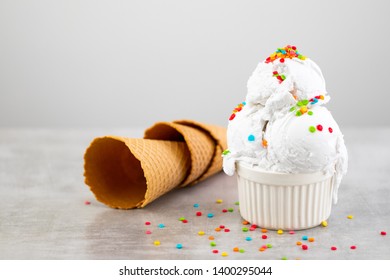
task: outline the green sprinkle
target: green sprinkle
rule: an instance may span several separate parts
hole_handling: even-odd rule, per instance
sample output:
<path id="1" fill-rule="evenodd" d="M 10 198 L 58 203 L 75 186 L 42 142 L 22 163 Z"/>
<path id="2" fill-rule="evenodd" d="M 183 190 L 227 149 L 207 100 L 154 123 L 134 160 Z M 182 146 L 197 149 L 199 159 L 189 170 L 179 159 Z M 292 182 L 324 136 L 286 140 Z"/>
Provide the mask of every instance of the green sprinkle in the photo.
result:
<path id="1" fill-rule="evenodd" d="M 310 126 L 309 129 L 310 132 L 313 133 L 317 130 L 316 129 L 314 126 Z"/>
<path id="2" fill-rule="evenodd" d="M 285 75 L 281 75 L 282 80 L 285 80 L 286 79 Z"/>
<path id="3" fill-rule="evenodd" d="M 287 260 L 287 257 L 284 256 L 280 259 L 284 260 Z"/>
<path id="4" fill-rule="evenodd" d="M 230 153 L 231 152 L 227 149 L 223 151 L 222 155 L 226 155 Z"/>
<path id="5" fill-rule="evenodd" d="M 180 217 L 179 220 L 180 221 L 186 220 L 185 219 L 184 217 Z"/>
<path id="6" fill-rule="evenodd" d="M 270 244 L 266 244 L 267 248 L 272 248 L 272 245 Z"/>
<path id="7" fill-rule="evenodd" d="M 239 249 L 239 250 L 240 253 L 244 253 L 246 251 L 243 249 Z"/>
<path id="8" fill-rule="evenodd" d="M 216 245 L 216 244 L 213 240 L 211 243 L 210 241 L 210 246 L 215 247 Z"/>
<path id="9" fill-rule="evenodd" d="M 308 111 L 308 115 L 311 115 L 309 116 L 313 115 L 313 112 L 312 111 Z"/>
<path id="10" fill-rule="evenodd" d="M 296 105 L 300 107 L 304 106 L 303 105 L 303 102 L 302 101 L 298 101 Z"/>
<path id="11" fill-rule="evenodd" d="M 238 205 L 239 205 L 239 202 L 238 201 L 233 204 Z"/>
<path id="12" fill-rule="evenodd" d="M 294 112 L 292 111 L 296 110 L 296 107 L 291 107 L 290 110 L 290 112 Z"/>
<path id="13" fill-rule="evenodd" d="M 235 210 L 232 208 L 228 208 L 228 209 L 229 212 L 233 212 Z"/>
<path id="14" fill-rule="evenodd" d="M 302 100 L 302 104 L 306 106 L 309 102 L 308 100 Z"/>
<path id="15" fill-rule="evenodd" d="M 301 111 L 297 111 L 296 114 L 296 116 L 301 116 L 302 114 L 302 112 Z"/>
<path id="16" fill-rule="evenodd" d="M 243 227 L 242 230 L 244 232 L 248 232 L 248 228 L 247 227 Z"/>

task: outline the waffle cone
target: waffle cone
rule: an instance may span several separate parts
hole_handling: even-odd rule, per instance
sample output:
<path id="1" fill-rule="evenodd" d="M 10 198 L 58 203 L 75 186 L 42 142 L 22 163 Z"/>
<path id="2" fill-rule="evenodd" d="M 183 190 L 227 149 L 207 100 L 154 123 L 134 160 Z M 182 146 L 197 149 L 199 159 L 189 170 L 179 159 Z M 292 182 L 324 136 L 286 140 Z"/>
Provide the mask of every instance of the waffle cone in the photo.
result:
<path id="1" fill-rule="evenodd" d="M 85 162 L 84 169 L 85 182 L 94 194 L 97 200 L 111 207 L 120 209 L 141 208 L 176 187 L 192 185 L 222 170 L 222 162 L 221 153 L 226 147 L 226 128 L 189 121 L 178 121 L 176 122 L 158 122 L 145 131 L 144 139 L 138 139 L 115 136 L 107 136 L 94 139 L 86 151 L 84 157 Z"/>

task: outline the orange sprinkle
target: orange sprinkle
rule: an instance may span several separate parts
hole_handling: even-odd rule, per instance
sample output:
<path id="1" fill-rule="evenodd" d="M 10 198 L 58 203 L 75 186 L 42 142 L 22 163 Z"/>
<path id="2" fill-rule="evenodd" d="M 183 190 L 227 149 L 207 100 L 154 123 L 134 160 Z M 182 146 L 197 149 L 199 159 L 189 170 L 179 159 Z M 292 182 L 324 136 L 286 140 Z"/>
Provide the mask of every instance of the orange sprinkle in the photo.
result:
<path id="1" fill-rule="evenodd" d="M 314 242 L 315 239 L 312 237 L 311 237 L 307 240 L 310 242 Z"/>
<path id="2" fill-rule="evenodd" d="M 238 247 L 234 247 L 233 250 L 235 252 L 239 252 L 239 248 Z"/>
<path id="3" fill-rule="evenodd" d="M 302 242 L 298 241 L 297 240 L 296 245 L 300 246 L 301 244 L 302 246 Z"/>
<path id="4" fill-rule="evenodd" d="M 213 236 L 209 236 L 208 240 L 209 239 L 210 240 L 214 240 L 215 238 Z"/>
<path id="5" fill-rule="evenodd" d="M 263 247 L 259 248 L 259 251 L 265 251 L 265 249 L 266 248 Z"/>
<path id="6" fill-rule="evenodd" d="M 215 231 L 219 232 L 220 230 L 221 232 L 221 228 L 217 227 L 219 228 L 215 228 Z"/>
<path id="7" fill-rule="evenodd" d="M 245 221 L 242 222 L 243 225 L 245 225 L 249 224 L 249 222 L 245 220 Z"/>
<path id="8" fill-rule="evenodd" d="M 268 144 L 267 140 L 263 139 L 262 141 L 262 145 L 265 149 L 268 145 Z"/>
<path id="9" fill-rule="evenodd" d="M 323 100 L 324 100 L 324 96 L 322 95 L 320 95 L 320 99 Z"/>
<path id="10" fill-rule="evenodd" d="M 264 233 L 268 232 L 268 230 L 266 229 L 261 229 L 261 232 Z"/>

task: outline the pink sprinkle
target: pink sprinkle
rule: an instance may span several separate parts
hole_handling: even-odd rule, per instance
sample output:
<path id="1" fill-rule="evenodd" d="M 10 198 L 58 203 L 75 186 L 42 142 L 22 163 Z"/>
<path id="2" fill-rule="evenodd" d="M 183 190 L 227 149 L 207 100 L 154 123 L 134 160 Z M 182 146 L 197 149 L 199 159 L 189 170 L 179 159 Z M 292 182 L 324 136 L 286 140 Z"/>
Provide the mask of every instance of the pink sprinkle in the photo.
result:
<path id="1" fill-rule="evenodd" d="M 89 201 L 85 201 L 84 204 L 86 205 L 90 205 L 92 203 Z"/>
<path id="2" fill-rule="evenodd" d="M 226 228 L 225 227 L 224 232 L 230 232 L 230 229 Z"/>
<path id="3" fill-rule="evenodd" d="M 262 239 L 267 239 L 269 237 L 266 235 L 262 235 Z"/>
<path id="4" fill-rule="evenodd" d="M 350 247 L 350 249 L 355 250 L 356 248 L 356 246 L 354 245 Z"/>
<path id="5" fill-rule="evenodd" d="M 148 230 L 144 233 L 149 234 L 153 233 L 149 230 Z"/>
<path id="6" fill-rule="evenodd" d="M 289 234 L 295 234 L 295 231 L 291 230 L 290 232 L 289 230 Z"/>
<path id="7" fill-rule="evenodd" d="M 336 249 L 337 251 L 337 247 L 333 246 L 332 245 L 331 250 L 335 251 Z"/>
<path id="8" fill-rule="evenodd" d="M 252 227 L 248 230 L 253 231 L 255 231 L 257 229 Z"/>
<path id="9" fill-rule="evenodd" d="M 304 244 L 303 243 L 302 248 L 303 250 L 307 250 L 308 248 L 308 246 Z"/>
<path id="10" fill-rule="evenodd" d="M 229 211 L 227 209 L 223 209 L 222 212 L 225 213 Z"/>
<path id="11" fill-rule="evenodd" d="M 385 231 L 381 231 L 381 233 L 380 234 L 384 236 L 387 234 Z"/>
<path id="12" fill-rule="evenodd" d="M 146 224 L 144 225 L 148 225 L 152 224 L 148 221 L 144 223 Z"/>
<path id="13" fill-rule="evenodd" d="M 264 245 L 262 246 L 260 247 L 266 249 L 268 248 L 266 245 Z"/>

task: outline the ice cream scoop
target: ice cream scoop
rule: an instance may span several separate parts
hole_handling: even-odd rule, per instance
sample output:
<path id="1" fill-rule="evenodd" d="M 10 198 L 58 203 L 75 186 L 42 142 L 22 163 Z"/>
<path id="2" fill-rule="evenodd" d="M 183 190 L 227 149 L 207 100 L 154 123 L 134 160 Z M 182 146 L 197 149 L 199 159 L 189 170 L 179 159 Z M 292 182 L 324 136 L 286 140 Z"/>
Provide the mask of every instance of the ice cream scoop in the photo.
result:
<path id="1" fill-rule="evenodd" d="M 329 110 L 324 105 L 331 99 L 327 93 L 323 74 L 315 62 L 299 53 L 296 47 L 288 45 L 284 48 L 280 48 L 264 61 L 260 62 L 249 79 L 247 84 L 248 90 L 245 101 L 237 106 L 230 117 L 227 132 L 228 149 L 223 152 L 223 168 L 226 174 L 231 175 L 235 173 L 237 162 L 243 162 L 260 168 L 265 171 L 296 174 L 320 172 L 333 174 L 333 202 L 337 203 L 337 192 L 342 176 L 347 172 L 347 152 L 341 131 Z"/>

